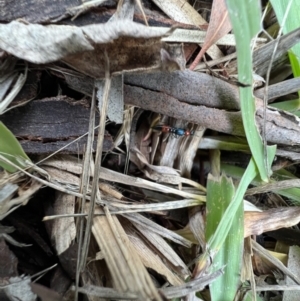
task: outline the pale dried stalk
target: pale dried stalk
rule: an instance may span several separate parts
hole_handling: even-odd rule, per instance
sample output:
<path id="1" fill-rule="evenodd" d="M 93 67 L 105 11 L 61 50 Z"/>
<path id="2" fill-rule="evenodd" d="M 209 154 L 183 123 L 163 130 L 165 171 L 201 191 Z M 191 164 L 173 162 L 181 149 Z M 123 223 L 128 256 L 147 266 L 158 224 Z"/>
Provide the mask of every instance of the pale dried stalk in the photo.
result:
<path id="1" fill-rule="evenodd" d="M 138 224 L 147 229 L 161 236 L 171 240 L 176 243 L 180 244 L 186 247 L 191 247 L 192 243 L 192 242 L 179 235 L 172 231 L 157 224 L 151 220 L 139 214 L 124 214 L 124 217 L 128 219 L 132 222 L 136 224 Z"/>
<path id="2" fill-rule="evenodd" d="M 183 198 L 199 200 L 197 201 L 201 202 L 205 202 L 206 198 L 204 196 L 185 192 L 180 190 L 139 178 L 134 177 L 122 174 L 111 170 L 106 168 L 100 167 L 100 179 L 113 182 L 124 184 L 129 186 L 133 186 L 146 189 L 153 190 L 163 193 L 172 194 L 183 197 Z M 68 161 L 66 156 L 63 161 L 54 159 L 48 161 L 43 163 L 44 165 L 51 166 L 64 170 L 67 170 L 73 173 L 77 174 L 81 174 L 82 170 L 81 164 L 77 160 L 73 158 Z M 185 182 L 189 184 L 189 181 Z M 74 193 L 73 191 L 69 193 Z"/>
<path id="3" fill-rule="evenodd" d="M 95 168 L 93 181 L 92 186 L 90 205 L 85 232 L 84 242 L 83 242 L 81 258 L 79 266 L 79 270 L 83 271 L 85 264 L 87 256 L 92 224 L 93 220 L 93 215 L 95 207 L 96 200 L 96 196 L 99 192 L 98 181 L 99 183 L 100 172 L 102 153 L 106 119 L 108 104 L 108 99 L 110 88 L 111 82 L 111 78 L 109 72 L 109 63 L 108 56 L 105 50 L 106 61 L 105 76 L 105 83 L 102 104 L 100 119 L 99 124 L 99 129 L 97 145 L 97 149 L 95 163 Z"/>
<path id="4" fill-rule="evenodd" d="M 138 300 L 150 300 L 152 297 L 155 300 L 161 300 L 161 299 L 156 290 L 150 277 L 135 251 L 121 225 L 116 217 L 110 215 L 108 208 L 104 207 L 106 216 L 99 217 L 95 217 L 92 231 L 102 251 L 117 290 L 120 291 L 133 293 L 137 293 L 139 297 Z M 101 213 L 102 209 L 96 207 L 96 213 Z"/>
<path id="5" fill-rule="evenodd" d="M 82 169 L 82 174 L 80 186 L 79 191 L 83 194 L 83 198 L 78 198 L 80 212 L 83 213 L 85 212 L 86 197 L 88 192 L 89 183 L 90 165 L 92 153 L 93 138 L 95 123 L 95 98 L 96 91 L 94 87 L 93 91 L 92 102 L 91 100 L 90 118 L 88 136 L 87 143 L 86 152 Z M 80 274 L 83 268 L 82 249 L 81 247 L 78 250 L 77 258 L 76 277 L 76 292 L 75 294 L 77 299 L 78 294 L 79 280 Z M 78 241 L 78 245 L 82 246 L 83 242 L 84 220 L 80 218 Z"/>

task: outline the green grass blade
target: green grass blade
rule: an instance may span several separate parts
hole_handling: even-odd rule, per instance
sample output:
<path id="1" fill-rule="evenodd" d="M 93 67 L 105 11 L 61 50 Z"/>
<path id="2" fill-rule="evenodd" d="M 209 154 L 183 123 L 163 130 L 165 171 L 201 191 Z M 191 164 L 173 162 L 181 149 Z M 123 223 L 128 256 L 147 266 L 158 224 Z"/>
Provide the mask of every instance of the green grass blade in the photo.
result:
<path id="1" fill-rule="evenodd" d="M 215 257 L 214 260 L 212 272 L 217 270 L 225 266 L 224 274 L 217 278 L 214 282 L 210 284 L 210 293 L 212 301 L 229 301 L 233 300 L 240 285 L 240 272 L 242 259 L 243 243 L 243 229 L 244 225 L 243 212 L 244 214 L 243 205 L 241 202 L 233 221 L 228 235 L 226 238 L 224 243 Z M 207 187 L 207 214 L 206 237 L 206 241 L 213 235 L 218 225 L 222 218 L 223 214 L 233 198 L 235 189 L 231 179 L 223 175 L 217 179 L 210 175 L 209 175 Z"/>
<path id="2" fill-rule="evenodd" d="M 274 10 L 279 23 L 283 30 L 283 33 L 286 34 L 300 27 L 300 13 L 299 15 L 300 7 L 300 1 L 296 0 L 292 1 L 288 0 L 270 0 L 271 3 Z M 295 77 L 300 77 L 300 45 L 299 43 L 292 47 L 289 53 L 289 57 L 294 76 Z"/>
<path id="3" fill-rule="evenodd" d="M 290 100 L 269 104 L 269 106 L 270 106 L 283 110 L 294 113 L 294 112 L 300 109 L 300 100 L 299 98 L 297 99 Z"/>
<path id="4" fill-rule="evenodd" d="M 258 172 L 256 168 L 256 165 L 252 157 L 242 178 L 234 196 L 232 201 L 229 205 L 224 213 L 223 217 L 218 226 L 214 234 L 210 238 L 207 243 L 208 250 L 209 248 L 213 254 L 217 253 L 223 244 L 227 236 L 232 224 L 234 217 L 240 206 L 243 200 L 243 197 L 248 186 L 257 174 Z"/>
<path id="5" fill-rule="evenodd" d="M 274 191 L 274 193 L 284 196 L 295 202 L 298 206 L 300 203 L 300 188 L 289 188 L 287 189 L 283 189 Z M 221 171 L 227 175 L 231 177 L 236 179 L 240 179 L 245 171 L 243 168 L 226 164 L 221 164 Z M 274 172 L 273 176 L 271 180 L 271 183 L 275 181 L 279 181 L 291 179 L 296 179 L 298 178 L 283 169 L 278 171 Z M 259 186 L 264 184 L 259 177 L 255 177 L 251 183 L 251 184 L 255 186 Z"/>
<path id="6" fill-rule="evenodd" d="M 261 137 L 255 123 L 255 101 L 252 92 L 252 84 L 253 80 L 252 75 L 252 58 L 250 46 L 250 42 L 259 31 L 260 29 L 260 24 L 261 12 L 260 1 L 244 0 L 245 1 L 235 0 L 227 0 L 227 6 L 235 37 L 238 60 L 238 80 L 249 87 L 240 87 L 240 93 L 241 109 L 244 127 L 248 143 L 261 177 L 263 181 L 268 181 L 268 179 L 270 172 L 265 164 L 264 153 L 264 149 Z"/>
<path id="7" fill-rule="evenodd" d="M 222 245 L 228 233 L 235 215 L 240 205 L 243 201 L 243 197 L 249 185 L 256 176 L 257 176 L 258 172 L 256 165 L 253 158 L 251 158 L 246 170 L 243 175 L 240 182 L 232 201 L 227 208 L 221 221 L 216 230 L 214 235 L 210 238 L 207 244 L 209 249 L 213 250 L 213 252 L 218 251 Z M 268 155 L 271 159 L 269 163 L 274 159 L 275 153 L 275 149 L 271 147 L 268 151 Z"/>
<path id="8" fill-rule="evenodd" d="M 1 122 L 0 123 L 0 154 L 2 155 L 7 159 L 22 168 L 26 167 L 24 166 L 26 165 L 22 165 L 21 160 L 17 159 L 30 160 L 22 148 L 19 142 L 18 141 L 8 128 Z M 6 170 L 11 173 L 16 171 L 16 168 L 15 168 L 8 164 L 0 161 L 0 166 L 2 167 Z"/>

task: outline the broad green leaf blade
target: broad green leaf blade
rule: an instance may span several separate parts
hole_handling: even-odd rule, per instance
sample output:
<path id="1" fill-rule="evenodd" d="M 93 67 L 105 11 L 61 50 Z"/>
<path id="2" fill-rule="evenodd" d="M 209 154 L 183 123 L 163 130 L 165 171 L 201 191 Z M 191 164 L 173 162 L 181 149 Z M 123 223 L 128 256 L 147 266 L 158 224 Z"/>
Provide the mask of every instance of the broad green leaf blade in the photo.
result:
<path id="1" fill-rule="evenodd" d="M 238 57 L 238 80 L 248 86 L 244 87 L 240 87 L 240 93 L 241 109 L 244 127 L 248 143 L 261 177 L 263 181 L 268 181 L 268 179 L 270 172 L 265 165 L 264 154 L 264 149 L 261 137 L 255 123 L 255 101 L 252 92 L 252 58 L 250 46 L 251 41 L 260 29 L 261 8 L 259 0 L 246 0 L 242 1 L 238 0 L 227 0 L 227 6 L 235 37 Z"/>
<path id="2" fill-rule="evenodd" d="M 249 185 L 254 178 L 258 175 L 258 171 L 253 156 L 248 165 L 246 170 L 243 175 L 235 194 L 232 201 L 227 208 L 215 232 L 209 239 L 207 243 L 207 247 L 205 251 L 201 256 L 194 270 L 194 275 L 205 269 L 207 265 L 214 257 L 222 246 L 228 234 L 235 216 L 240 206 L 243 201 L 243 197 Z M 268 148 L 268 155 L 270 159 L 269 164 L 273 161 L 275 155 L 276 149 L 274 148 Z"/>
<path id="3" fill-rule="evenodd" d="M 244 223 L 243 217 L 244 213 L 243 206 L 242 201 L 233 219 L 232 224 L 224 243 L 213 260 L 212 271 L 215 271 L 225 266 L 224 273 L 210 285 L 210 293 L 212 301 L 229 301 L 233 300 L 240 285 L 240 272 L 242 257 L 244 235 L 243 231 Z M 213 235 L 218 225 L 221 220 L 226 209 L 232 200 L 235 190 L 232 180 L 223 175 L 217 179 L 210 175 L 209 174 L 207 188 L 207 212 L 206 241 Z"/>
<path id="4" fill-rule="evenodd" d="M 253 158 L 251 158 L 246 170 L 243 175 L 240 182 L 232 201 L 227 208 L 221 221 L 216 230 L 214 235 L 210 238 L 207 244 L 208 248 L 214 252 L 217 252 L 222 245 L 228 233 L 232 223 L 234 217 L 240 205 L 243 201 L 243 197 L 249 185 L 252 181 L 258 174 L 257 168 Z M 271 147 L 268 151 L 268 155 L 270 159 L 269 164 L 273 161 L 275 154 L 275 149 Z"/>
<path id="5" fill-rule="evenodd" d="M 19 142 L 18 141 L 8 128 L 1 122 L 0 123 L 0 154 L 4 156 L 7 159 L 15 164 L 21 168 L 25 168 L 25 164 L 24 167 L 20 162 L 22 161 L 17 159 L 20 158 L 24 160 L 30 160 L 22 148 Z M 0 166 L 4 168 L 6 170 L 11 173 L 16 171 L 16 168 L 15 168 L 8 164 L 0 161 Z"/>

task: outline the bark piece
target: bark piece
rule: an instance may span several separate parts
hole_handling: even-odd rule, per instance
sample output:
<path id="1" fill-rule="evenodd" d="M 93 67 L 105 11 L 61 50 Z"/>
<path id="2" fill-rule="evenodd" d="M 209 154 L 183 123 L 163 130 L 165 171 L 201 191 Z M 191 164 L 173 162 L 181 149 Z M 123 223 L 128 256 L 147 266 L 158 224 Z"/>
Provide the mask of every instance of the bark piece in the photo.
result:
<path id="1" fill-rule="evenodd" d="M 47 98 L 40 100 L 35 100 L 22 107 L 17 108 L 8 112 L 0 117 L 0 119 L 13 133 L 20 141 L 26 153 L 31 154 L 48 154 L 58 150 L 62 147 L 73 141 L 80 136 L 88 132 L 89 116 L 89 109 L 82 105 L 83 104 L 65 96 L 57 96 L 59 97 Z M 82 154 L 86 140 L 86 136 L 64 149 L 61 153 L 75 153 Z M 105 136 L 103 148 L 105 152 L 113 148 L 112 140 L 110 136 Z"/>
<path id="2" fill-rule="evenodd" d="M 283 81 L 275 84 L 268 87 L 268 95 L 267 99 L 269 100 L 292 93 L 294 93 L 300 90 L 300 78 L 298 77 L 294 78 Z M 266 87 L 264 87 L 254 91 L 255 96 L 262 99 L 264 98 L 265 88 Z"/>
<path id="3" fill-rule="evenodd" d="M 166 115 L 178 119 L 184 120 L 195 123 L 214 130 L 240 136 L 244 136 L 244 131 L 242 127 L 242 121 L 240 112 L 230 112 L 198 105 L 199 106 L 191 105 L 185 102 L 182 102 L 175 98 L 166 94 L 137 87 L 125 85 L 124 88 L 124 96 L 125 104 L 128 104 L 143 108 L 144 110 L 148 110 Z"/>
<path id="4" fill-rule="evenodd" d="M 157 72 L 149 74 L 126 74 L 124 77 L 124 83 L 132 86 L 136 86 L 154 91 L 160 91 L 166 94 L 174 97 L 180 101 L 196 105 L 203 105 L 212 108 L 216 108 L 232 110 L 240 110 L 239 96 L 239 92 L 238 88 L 219 79 L 206 74 L 193 72 L 189 70 L 179 71 L 171 73 Z"/>
<path id="5" fill-rule="evenodd" d="M 77 6 L 81 4 L 81 0 L 59 0 L 55 1 L 47 0 L 40 1 L 30 0 L 15 0 L 11 1 L 9 0 L 5 0 L 0 2 L 0 22 L 9 22 L 21 18 L 28 22 L 39 23 L 48 22 L 59 17 L 64 14 L 65 14 L 67 9 L 73 7 Z"/>
<path id="6" fill-rule="evenodd" d="M 170 73 L 162 72 L 142 74 L 126 74 L 124 77 L 124 103 L 162 114 L 178 119 L 188 121 L 219 132 L 240 136 L 245 136 L 240 112 L 238 88 L 226 82 L 208 75 L 189 71 L 178 71 Z M 278 144 L 295 146 L 300 145 L 300 119 L 296 116 L 287 112 L 269 107 L 267 107 L 267 130 L 266 137 L 268 142 Z M 92 81 L 88 77 L 81 79 L 81 82 L 70 77 L 65 76 L 68 84 L 71 88 L 89 94 L 90 87 L 92 87 Z M 259 127 L 263 126 L 262 100 L 256 98 L 256 104 L 258 109 L 256 115 L 256 121 Z"/>

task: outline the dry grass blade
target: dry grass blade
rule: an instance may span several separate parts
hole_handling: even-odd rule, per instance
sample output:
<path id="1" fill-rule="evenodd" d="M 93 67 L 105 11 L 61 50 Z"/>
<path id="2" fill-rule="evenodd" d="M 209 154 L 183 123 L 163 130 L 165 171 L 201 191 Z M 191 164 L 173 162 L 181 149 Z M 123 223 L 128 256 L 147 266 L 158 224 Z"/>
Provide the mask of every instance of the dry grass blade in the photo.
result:
<path id="1" fill-rule="evenodd" d="M 253 239 L 252 242 L 252 246 L 253 250 L 257 251 L 260 255 L 261 256 L 273 264 L 280 270 L 285 274 L 295 281 L 295 283 L 300 284 L 300 279 L 291 272 L 281 261 L 274 257 L 265 249 L 256 242 Z"/>
<path id="2" fill-rule="evenodd" d="M 124 300 L 134 300 L 138 298 L 138 296 L 136 293 L 126 292 L 119 292 L 116 290 L 110 288 L 94 286 L 95 285 L 87 285 L 83 287 L 80 287 L 77 291 L 88 296 L 96 296 L 100 298 L 112 299 L 117 300 L 121 299 Z"/>
<path id="3" fill-rule="evenodd" d="M 266 285 L 264 286 L 257 286 L 256 289 L 257 292 L 262 291 L 300 291 L 300 285 Z"/>
<path id="4" fill-rule="evenodd" d="M 100 170 L 100 179 L 104 180 L 141 188 L 157 191 L 163 193 L 171 194 L 183 197 L 183 198 L 199 200 L 197 201 L 201 202 L 205 202 L 206 200 L 204 196 L 198 194 L 194 194 L 190 193 L 167 186 L 160 184 L 156 183 L 143 179 L 122 174 L 109 169 L 101 167 Z M 77 174 L 82 174 L 82 167 L 80 162 L 76 158 L 68 157 L 64 157 L 64 160 L 60 160 L 55 158 L 50 159 L 42 164 L 46 166 L 51 166 L 63 170 L 67 170 L 70 172 Z M 198 185 L 197 188 L 203 189 Z M 190 184 L 190 181 L 186 181 L 186 182 Z M 74 193 L 73 191 L 69 193 Z M 60 179 L 63 180 L 63 178 Z"/>
<path id="5" fill-rule="evenodd" d="M 97 149 L 95 163 L 95 168 L 92 186 L 90 207 L 89 208 L 90 210 L 88 215 L 85 235 L 83 243 L 81 256 L 79 264 L 79 270 L 83 271 L 86 261 L 87 256 L 88 246 L 90 239 L 91 230 L 93 219 L 94 207 L 95 209 L 96 196 L 99 192 L 98 182 L 99 180 L 101 163 L 103 143 L 105 127 L 106 118 L 108 105 L 108 100 L 111 82 L 109 60 L 106 51 L 105 52 L 106 59 L 105 78 L 104 92 L 103 95 L 102 106 L 100 107 L 101 115 L 99 123 L 99 131 L 97 145 Z M 101 84 L 103 83 L 95 81 L 96 86 Z"/>
<path id="6" fill-rule="evenodd" d="M 139 300 L 161 300 L 161 298 L 158 294 L 146 270 L 140 260 L 118 220 L 115 216 L 111 216 L 107 208 L 104 207 L 106 216 L 99 217 L 95 217 L 92 229 L 92 231 L 101 250 L 112 276 L 114 285 L 117 290 L 121 292 L 137 293 Z M 95 212 L 98 213 L 101 211 L 98 207 Z"/>
<path id="7" fill-rule="evenodd" d="M 298 179 L 290 179 L 292 180 L 288 180 L 278 181 L 274 183 L 267 184 L 256 187 L 251 188 L 247 190 L 246 195 L 252 195 L 260 193 L 264 193 L 274 191 L 283 190 L 281 189 L 295 188 L 300 186 L 300 180 Z"/>
<path id="8" fill-rule="evenodd" d="M 246 237 L 252 235 L 259 235 L 265 232 L 272 231 L 282 228 L 286 228 L 291 227 L 297 225 L 300 221 L 300 207 L 283 207 L 281 208 L 276 208 L 261 212 L 245 212 L 245 231 L 244 236 Z"/>
<path id="9" fill-rule="evenodd" d="M 0 97 L 1 102 L 0 103 L 0 115 L 4 114 L 4 113 L 13 108 L 6 109 L 11 103 L 19 92 L 20 92 L 24 85 L 26 81 L 27 77 L 28 70 L 28 66 L 26 63 L 25 67 L 24 74 L 20 74 L 12 89 L 11 89 L 9 93 L 3 100 L 1 98 L 3 97 Z M 10 78 L 8 82 L 9 83 L 13 80 L 16 74 L 13 74 Z M 0 87 L 2 91 L 0 93 L 3 93 L 3 84 L 2 82 Z M 8 86 L 9 87 L 11 85 L 8 85 Z"/>
<path id="10" fill-rule="evenodd" d="M 69 14 L 74 17 L 71 19 L 74 20 L 81 14 L 92 8 L 102 4 L 106 0 L 92 0 L 90 1 L 84 2 L 84 3 L 78 6 L 77 6 L 70 8 L 67 9 L 68 14 Z"/>
<path id="11" fill-rule="evenodd" d="M 172 285 L 178 285 L 183 284 L 184 280 L 184 272 L 180 271 L 180 266 L 177 267 L 171 264 L 167 258 L 165 258 L 164 253 L 162 253 L 154 246 L 148 241 L 148 237 L 143 236 L 143 235 L 135 230 L 132 225 L 130 225 L 127 223 L 121 223 L 125 231 L 137 254 L 144 265 L 146 267 L 157 272 L 165 277 L 168 282 Z M 166 242 L 163 243 L 166 245 Z"/>
<path id="12" fill-rule="evenodd" d="M 184 262 L 182 260 L 170 246 L 161 236 L 142 226 L 138 225 L 134 223 L 136 228 L 140 231 L 148 242 L 156 249 L 160 252 L 163 258 L 162 261 L 163 259 L 164 264 L 170 268 L 170 270 L 174 270 L 182 279 L 186 279 L 187 277 L 191 276 L 191 274 L 188 268 Z"/>
<path id="13" fill-rule="evenodd" d="M 96 92 L 94 87 L 93 91 L 92 102 L 91 100 L 90 120 L 89 127 L 87 144 L 86 151 L 82 168 L 82 176 L 79 191 L 82 192 L 83 196 L 82 198 L 79 198 L 78 203 L 79 209 L 83 214 L 85 211 L 85 206 L 89 183 L 90 165 L 92 153 L 93 137 L 95 122 L 95 94 Z M 76 286 L 78 289 L 80 271 L 81 271 L 83 263 L 83 259 L 80 257 L 85 255 L 82 254 L 81 247 L 78 253 L 77 261 L 76 282 Z M 84 221 L 82 218 L 79 222 L 78 241 L 79 246 L 81 246 L 84 238 L 83 234 L 84 228 Z M 68 179 L 69 177 L 65 178 Z"/>
<path id="14" fill-rule="evenodd" d="M 133 223 L 141 225 L 144 228 L 146 228 L 157 234 L 174 242 L 182 245 L 186 247 L 191 247 L 192 242 L 173 232 L 155 223 L 149 219 L 144 217 L 143 215 L 137 214 L 124 214 L 123 216 L 133 222 Z"/>
<path id="15" fill-rule="evenodd" d="M 207 285 L 211 283 L 216 279 L 223 274 L 223 269 L 220 269 L 210 274 L 200 277 L 197 279 L 188 282 L 183 285 L 180 286 L 161 289 L 161 290 L 165 295 L 168 299 L 175 298 L 183 297 L 185 296 L 192 293 L 203 290 L 203 288 Z"/>

